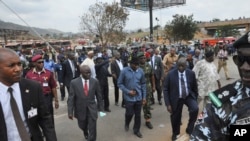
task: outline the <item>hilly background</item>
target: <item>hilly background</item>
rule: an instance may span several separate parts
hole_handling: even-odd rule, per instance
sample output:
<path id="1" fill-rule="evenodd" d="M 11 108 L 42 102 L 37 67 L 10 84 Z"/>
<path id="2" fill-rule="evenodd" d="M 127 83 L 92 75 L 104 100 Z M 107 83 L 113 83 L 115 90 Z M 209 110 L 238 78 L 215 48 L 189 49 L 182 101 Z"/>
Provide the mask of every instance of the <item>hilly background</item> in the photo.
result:
<path id="1" fill-rule="evenodd" d="M 36 36 L 36 35 L 32 29 L 26 26 L 24 26 L 8 22 L 5 22 L 0 19 L 0 29 L 8 29 L 21 30 L 25 30 L 29 31 L 29 34 Z M 41 35 L 43 35 L 50 34 L 50 35 L 63 33 L 64 32 L 54 29 L 45 29 L 34 27 L 32 27 L 33 29 Z"/>

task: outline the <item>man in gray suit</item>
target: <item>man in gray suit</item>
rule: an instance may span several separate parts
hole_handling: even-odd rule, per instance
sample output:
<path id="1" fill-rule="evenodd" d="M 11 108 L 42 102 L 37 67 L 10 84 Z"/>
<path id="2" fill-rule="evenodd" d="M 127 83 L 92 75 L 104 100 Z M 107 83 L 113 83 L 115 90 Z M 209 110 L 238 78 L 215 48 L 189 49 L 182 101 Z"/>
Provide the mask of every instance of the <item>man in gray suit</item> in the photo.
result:
<path id="1" fill-rule="evenodd" d="M 150 63 L 153 69 L 155 81 L 155 85 L 157 93 L 157 99 L 159 103 L 159 105 L 162 105 L 162 100 L 161 102 L 162 96 L 162 83 L 164 74 L 164 70 L 161 57 L 159 55 L 159 51 L 160 50 L 156 49 L 151 53 L 154 53 L 151 58 Z M 154 96 L 153 94 L 152 99 L 152 104 L 154 104 L 155 103 Z"/>
<path id="2" fill-rule="evenodd" d="M 103 102 L 99 84 L 98 80 L 95 79 L 91 77 L 91 71 L 88 65 L 81 65 L 80 68 L 81 76 L 71 81 L 70 86 L 70 91 L 68 101 L 68 115 L 69 119 L 73 120 L 73 115 L 78 121 L 78 125 L 81 130 L 82 128 L 85 138 L 89 141 L 96 141 L 96 128 L 97 124 L 98 110 L 103 111 Z M 97 104 L 96 102 L 97 99 Z"/>

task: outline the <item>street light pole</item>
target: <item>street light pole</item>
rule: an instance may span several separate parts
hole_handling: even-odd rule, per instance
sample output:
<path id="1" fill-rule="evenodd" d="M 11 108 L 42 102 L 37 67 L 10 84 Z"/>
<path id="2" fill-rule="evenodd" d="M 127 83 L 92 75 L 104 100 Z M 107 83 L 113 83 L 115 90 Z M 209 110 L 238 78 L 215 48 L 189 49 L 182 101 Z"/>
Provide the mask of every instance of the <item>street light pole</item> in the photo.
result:
<path id="1" fill-rule="evenodd" d="M 153 18 L 152 14 L 153 6 L 153 0 L 149 0 L 149 5 L 148 3 L 149 8 L 149 12 L 150 24 L 150 41 L 153 42 Z"/>
<path id="2" fill-rule="evenodd" d="M 159 28 L 158 22 L 159 20 L 156 16 L 155 20 L 157 21 L 157 28 L 156 26 L 157 34 L 157 42 L 159 38 L 158 31 L 158 26 Z"/>

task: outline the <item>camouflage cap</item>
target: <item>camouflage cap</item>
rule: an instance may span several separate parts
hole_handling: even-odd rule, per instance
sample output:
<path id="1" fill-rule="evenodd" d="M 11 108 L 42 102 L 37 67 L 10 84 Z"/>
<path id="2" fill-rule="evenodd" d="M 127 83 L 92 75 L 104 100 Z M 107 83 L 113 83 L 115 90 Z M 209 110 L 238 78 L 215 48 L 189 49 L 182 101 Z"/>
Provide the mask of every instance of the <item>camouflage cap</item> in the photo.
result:
<path id="1" fill-rule="evenodd" d="M 145 52 L 138 52 L 137 55 L 138 58 L 145 56 L 144 53 Z"/>

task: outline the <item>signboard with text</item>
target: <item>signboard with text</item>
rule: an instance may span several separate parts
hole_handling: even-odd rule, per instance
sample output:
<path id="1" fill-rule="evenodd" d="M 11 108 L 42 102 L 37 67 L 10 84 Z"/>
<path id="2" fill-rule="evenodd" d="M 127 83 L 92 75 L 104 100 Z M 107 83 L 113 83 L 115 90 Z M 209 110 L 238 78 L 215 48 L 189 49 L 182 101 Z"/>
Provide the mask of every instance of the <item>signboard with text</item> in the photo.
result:
<path id="1" fill-rule="evenodd" d="M 149 11 L 149 4 L 152 4 L 152 9 L 158 9 L 165 8 L 173 6 L 184 5 L 186 2 L 186 0 L 121 0 L 121 6 L 124 7 L 125 7 L 138 10 L 145 11 Z"/>

